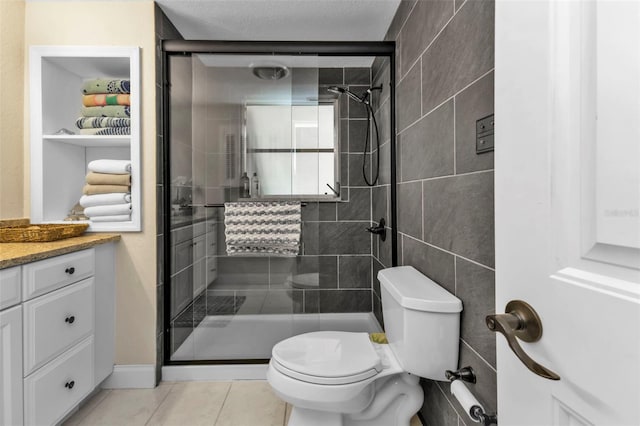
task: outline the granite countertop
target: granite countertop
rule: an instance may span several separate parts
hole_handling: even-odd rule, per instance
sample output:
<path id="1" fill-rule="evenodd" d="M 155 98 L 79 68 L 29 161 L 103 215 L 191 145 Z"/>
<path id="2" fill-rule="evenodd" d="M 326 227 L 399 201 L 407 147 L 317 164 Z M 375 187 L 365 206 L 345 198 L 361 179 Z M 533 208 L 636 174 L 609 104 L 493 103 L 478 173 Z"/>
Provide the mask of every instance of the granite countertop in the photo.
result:
<path id="1" fill-rule="evenodd" d="M 98 233 L 87 233 L 81 236 L 50 242 L 18 243 L 0 243 L 0 269 L 11 267 L 56 256 L 89 248 L 97 245 L 120 240 L 120 234 Z"/>

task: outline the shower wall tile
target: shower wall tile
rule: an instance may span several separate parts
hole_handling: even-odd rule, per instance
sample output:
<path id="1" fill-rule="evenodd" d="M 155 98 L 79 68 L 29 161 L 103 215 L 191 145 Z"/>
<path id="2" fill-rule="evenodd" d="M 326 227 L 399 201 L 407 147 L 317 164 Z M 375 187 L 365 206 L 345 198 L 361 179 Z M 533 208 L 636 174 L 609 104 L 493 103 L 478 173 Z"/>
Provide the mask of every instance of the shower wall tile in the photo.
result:
<path id="1" fill-rule="evenodd" d="M 400 54 L 400 66 L 401 70 L 408 70 L 412 65 L 420 56 L 427 46 L 453 15 L 454 11 L 453 0 L 431 0 L 429 1 L 418 1 L 410 16 L 408 18 L 398 37 Z"/>
<path id="2" fill-rule="evenodd" d="M 425 419 L 428 419 L 429 425 L 458 425 L 458 415 L 454 409 L 450 404 L 442 391 L 435 382 L 427 380 L 421 380 L 420 383 L 424 391 L 425 399 L 423 406 L 420 412 Z"/>
<path id="3" fill-rule="evenodd" d="M 354 220 L 369 221 L 371 214 L 371 188 L 349 188 L 349 202 L 337 203 L 338 216 L 338 220 L 343 221 L 350 221 Z"/>
<path id="4" fill-rule="evenodd" d="M 323 202 L 319 204 L 319 221 L 335 221 L 337 216 L 337 203 L 329 202 Z"/>
<path id="5" fill-rule="evenodd" d="M 389 227 L 387 227 L 387 237 L 384 242 L 380 237 L 376 238 L 378 246 L 378 258 L 381 263 L 386 267 L 392 267 L 392 248 L 391 231 Z"/>
<path id="6" fill-rule="evenodd" d="M 494 197 L 493 172 L 490 171 L 468 175 L 464 175 L 424 181 L 424 241 L 488 266 L 493 267 L 494 263 Z"/>
<path id="7" fill-rule="evenodd" d="M 460 93 L 455 98 L 456 106 L 455 110 L 456 160 L 456 173 L 460 174 L 469 172 L 492 169 L 494 168 L 494 151 L 487 152 L 480 155 L 476 154 L 476 121 L 494 113 L 494 73 L 491 72 Z"/>
<path id="8" fill-rule="evenodd" d="M 390 139 L 390 122 L 389 118 L 390 112 L 390 103 L 387 99 L 384 103 L 382 103 L 379 109 L 375 111 L 375 117 L 378 125 L 378 129 L 380 140 L 381 145 L 388 142 Z M 375 141 L 375 128 L 372 120 L 371 129 L 372 141 Z"/>
<path id="9" fill-rule="evenodd" d="M 371 288 L 371 275 L 372 263 L 371 256 L 339 256 L 339 288 L 343 289 L 346 288 Z"/>
<path id="10" fill-rule="evenodd" d="M 215 289 L 241 288 L 245 289 L 250 288 L 256 288 L 260 289 L 267 288 L 269 284 L 269 259 L 262 257 L 217 257 L 218 267 L 218 277 L 215 284 Z"/>
<path id="11" fill-rule="evenodd" d="M 402 182 L 453 174 L 454 170 L 454 109 L 453 100 L 450 100 L 426 116 L 399 135 L 398 145 L 401 159 L 401 169 L 400 174 Z"/>
<path id="12" fill-rule="evenodd" d="M 321 237 L 318 243 L 318 254 L 370 254 L 371 252 L 369 233 L 366 232 L 365 228 L 371 225 L 369 222 L 319 222 L 319 234 Z"/>
<path id="13" fill-rule="evenodd" d="M 431 1 L 402 1 L 385 38 L 396 42 L 396 75 L 399 79 L 396 95 L 397 117 L 399 178 L 397 207 L 400 245 L 400 263 L 412 266 L 461 299 L 464 307 L 462 314 L 459 366 L 470 365 L 480 373 L 474 392 L 480 395 L 487 411 L 495 411 L 495 336 L 489 336 L 484 324 L 484 315 L 493 309 L 494 292 L 493 153 L 475 155 L 475 121 L 493 113 L 494 23 L 494 1 L 435 0 Z M 468 417 L 450 397 L 448 384 L 424 380 L 425 400 L 421 412 L 427 425 L 462 426 Z M 382 245 L 378 243 L 373 273 L 384 264 Z M 378 80 L 384 65 L 377 61 L 374 81 Z M 374 305 L 380 284 L 374 276 Z M 376 208 L 379 197 L 374 189 L 372 208 Z"/>
<path id="14" fill-rule="evenodd" d="M 450 293 L 455 294 L 456 284 L 455 257 L 451 254 L 430 246 L 422 242 L 403 235 L 402 238 L 402 264 L 413 266 L 422 273 L 449 291 Z"/>
<path id="15" fill-rule="evenodd" d="M 319 290 L 304 290 L 304 313 L 320 313 L 320 301 Z"/>
<path id="16" fill-rule="evenodd" d="M 319 85 L 342 85 L 344 82 L 343 72 L 343 68 L 319 68 L 318 73 Z"/>
<path id="17" fill-rule="evenodd" d="M 338 284 L 338 256 L 299 256 L 295 259 L 297 263 L 296 268 L 296 274 L 311 274 L 318 273 L 318 285 L 319 289 L 337 288 Z"/>
<path id="18" fill-rule="evenodd" d="M 496 367 L 496 335 L 484 325 L 485 316 L 495 313 L 495 298 L 494 294 L 495 280 L 495 275 L 494 271 L 457 257 L 456 262 L 456 289 L 455 293 L 460 299 L 465 301 L 461 319 L 461 338 L 472 347 L 494 368 Z"/>
<path id="19" fill-rule="evenodd" d="M 384 218 L 387 223 L 390 223 L 389 208 L 389 186 L 379 186 L 372 188 L 372 221 L 378 223 L 381 218 Z"/>
<path id="20" fill-rule="evenodd" d="M 366 154 L 364 157 L 361 152 L 358 154 L 349 154 L 349 186 L 367 186 L 366 182 L 363 175 L 363 157 L 365 162 L 365 169 L 367 173 L 367 179 L 371 180 L 371 154 Z"/>
<path id="21" fill-rule="evenodd" d="M 381 295 L 380 286 L 380 282 L 378 278 L 378 274 L 381 270 L 386 268 L 378 261 L 378 260 L 374 258 L 372 262 L 373 264 L 373 275 L 372 279 L 373 289 L 374 295 L 379 298 L 383 297 Z"/>
<path id="22" fill-rule="evenodd" d="M 390 148 L 391 144 L 388 142 L 381 145 L 380 150 L 380 168 L 378 184 L 381 185 L 387 185 L 391 183 L 391 164 L 390 155 L 391 157 Z"/>
<path id="23" fill-rule="evenodd" d="M 422 239 L 422 182 L 411 182 L 407 183 L 398 184 L 397 189 L 397 197 L 398 231 L 412 236 L 419 239 Z"/>
<path id="24" fill-rule="evenodd" d="M 397 99 L 402 101 L 396 103 L 397 127 L 400 132 L 412 123 L 416 121 L 421 115 L 421 69 L 419 61 L 404 77 L 399 83 L 397 89 Z"/>
<path id="25" fill-rule="evenodd" d="M 371 68 L 344 68 L 344 83 L 348 85 L 356 85 L 360 84 L 367 85 L 371 82 Z"/>
<path id="26" fill-rule="evenodd" d="M 287 286 L 293 275 L 297 274 L 297 259 L 293 257 L 286 258 L 268 257 L 269 264 L 268 275 L 270 289 L 279 289 L 284 288 Z"/>
<path id="27" fill-rule="evenodd" d="M 425 53 L 422 59 L 422 86 L 430 89 L 423 91 L 422 108 L 425 113 L 429 111 L 493 68 L 494 64 L 494 1 L 470 1 L 463 6 Z"/>
<path id="28" fill-rule="evenodd" d="M 320 312 L 327 313 L 354 312 L 372 312 L 371 290 L 321 290 L 319 293 L 319 304 Z"/>
<path id="29" fill-rule="evenodd" d="M 365 143 L 367 128 L 367 119 L 359 119 L 357 120 L 349 120 L 349 131 L 348 136 L 349 144 L 349 148 L 348 152 L 353 153 L 362 153 L 365 148 Z M 374 139 L 370 134 L 369 144 L 367 152 L 370 152 L 372 146 L 371 143 Z"/>
<path id="30" fill-rule="evenodd" d="M 385 40 L 389 41 L 390 40 L 395 41 L 399 44 L 398 35 L 417 2 L 417 0 L 401 0 L 398 6 L 398 8 L 386 34 Z M 399 46 L 396 46 L 396 51 L 399 52 Z M 398 64 L 399 67 L 399 61 Z"/>
<path id="31" fill-rule="evenodd" d="M 349 152 L 350 146 L 349 119 L 340 119 L 339 133 L 340 149 L 340 153 L 344 153 Z"/>

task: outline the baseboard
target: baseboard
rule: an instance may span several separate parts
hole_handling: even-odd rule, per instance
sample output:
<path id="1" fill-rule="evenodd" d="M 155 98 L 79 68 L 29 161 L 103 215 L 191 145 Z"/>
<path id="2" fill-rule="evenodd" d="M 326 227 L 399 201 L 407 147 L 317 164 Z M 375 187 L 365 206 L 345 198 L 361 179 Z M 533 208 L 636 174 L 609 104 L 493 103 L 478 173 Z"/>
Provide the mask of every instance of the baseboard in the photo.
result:
<path id="1" fill-rule="evenodd" d="M 175 366 L 164 366 L 162 369 L 162 381 L 218 381 L 241 380 L 266 380 L 267 364 L 243 364 L 237 365 L 197 365 Z"/>
<path id="2" fill-rule="evenodd" d="M 149 388 L 155 388 L 155 364 L 141 364 L 139 365 L 115 365 L 112 374 L 105 379 L 102 384 L 102 388 L 109 389 Z"/>

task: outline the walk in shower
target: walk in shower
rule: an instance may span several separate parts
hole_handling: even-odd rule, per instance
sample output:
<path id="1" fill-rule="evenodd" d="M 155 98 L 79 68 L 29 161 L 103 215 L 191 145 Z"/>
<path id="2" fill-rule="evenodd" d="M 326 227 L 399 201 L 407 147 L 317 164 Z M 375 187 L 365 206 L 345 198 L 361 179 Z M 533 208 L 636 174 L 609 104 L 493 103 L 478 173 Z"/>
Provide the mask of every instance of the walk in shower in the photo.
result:
<path id="1" fill-rule="evenodd" d="M 380 299 L 374 258 L 386 255 L 388 266 L 396 263 L 395 207 L 395 143 L 389 137 L 394 126 L 393 83 L 394 43 L 270 43 L 168 41 L 163 44 L 165 84 L 163 90 L 165 143 L 162 158 L 167 185 L 164 194 L 164 298 L 165 364 L 204 362 L 266 362 L 275 342 L 300 333 L 320 330 L 381 331 Z M 236 250 L 230 238 L 232 208 L 254 206 L 259 211 L 267 206 L 293 206 L 295 250 Z M 387 224 L 384 242 L 378 232 L 383 217 Z"/>

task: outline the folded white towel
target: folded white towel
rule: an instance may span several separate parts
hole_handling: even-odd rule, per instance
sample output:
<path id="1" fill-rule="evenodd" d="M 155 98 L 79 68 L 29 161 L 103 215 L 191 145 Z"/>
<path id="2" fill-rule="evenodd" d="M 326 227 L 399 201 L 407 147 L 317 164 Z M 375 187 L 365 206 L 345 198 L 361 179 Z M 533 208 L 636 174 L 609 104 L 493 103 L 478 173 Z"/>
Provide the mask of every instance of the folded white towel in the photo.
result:
<path id="1" fill-rule="evenodd" d="M 79 202 L 81 206 L 86 208 L 91 207 L 103 205 L 111 205 L 116 204 L 131 203 L 131 194 L 127 193 L 105 193 L 107 194 L 84 195 L 80 198 Z"/>
<path id="2" fill-rule="evenodd" d="M 131 160 L 121 160 L 99 159 L 90 162 L 87 167 L 91 171 L 99 173 L 122 174 L 131 173 Z"/>
<path id="3" fill-rule="evenodd" d="M 102 205 L 98 206 L 90 207 L 84 209 L 84 214 L 91 218 L 98 216 L 128 215 L 130 215 L 132 206 L 130 202 L 125 204 Z"/>
<path id="4" fill-rule="evenodd" d="M 130 215 L 112 215 L 110 216 L 96 216 L 89 219 L 93 222 L 117 222 L 128 221 L 132 220 Z"/>

